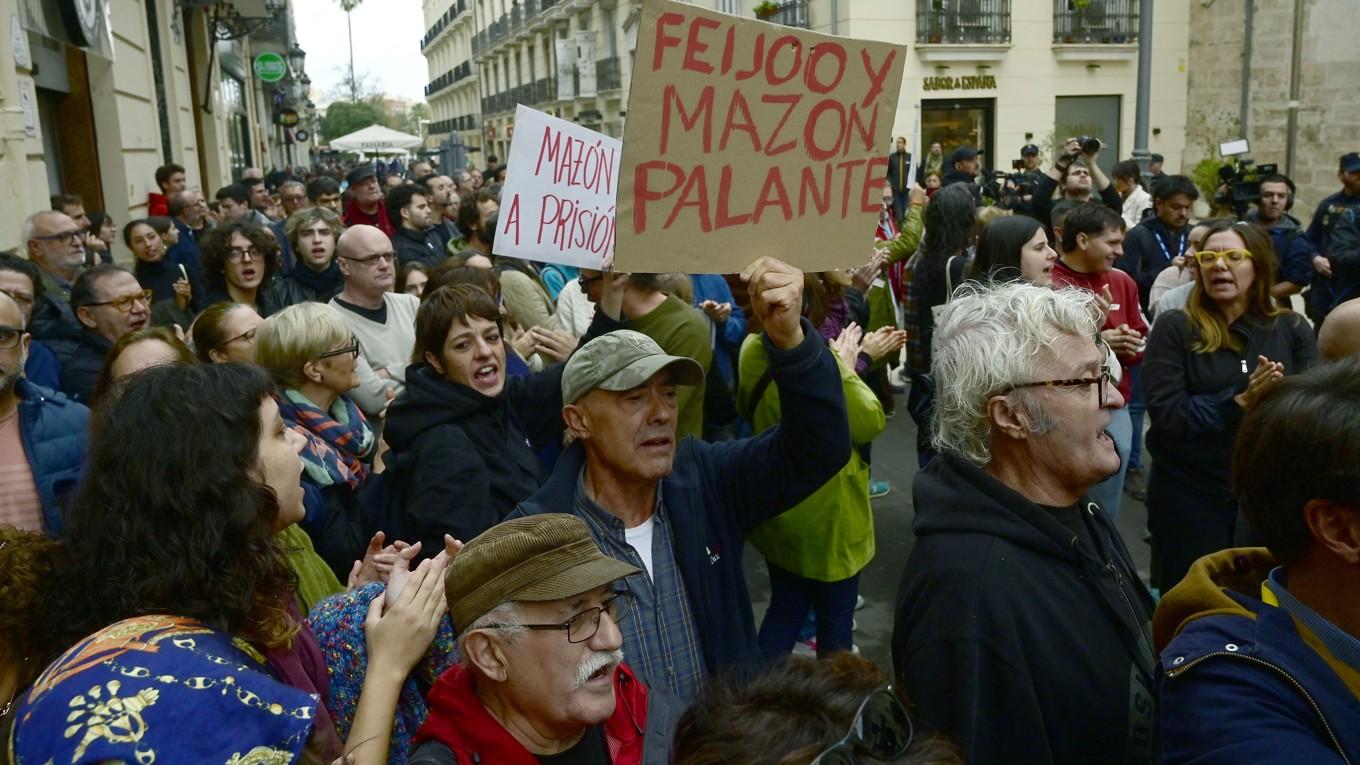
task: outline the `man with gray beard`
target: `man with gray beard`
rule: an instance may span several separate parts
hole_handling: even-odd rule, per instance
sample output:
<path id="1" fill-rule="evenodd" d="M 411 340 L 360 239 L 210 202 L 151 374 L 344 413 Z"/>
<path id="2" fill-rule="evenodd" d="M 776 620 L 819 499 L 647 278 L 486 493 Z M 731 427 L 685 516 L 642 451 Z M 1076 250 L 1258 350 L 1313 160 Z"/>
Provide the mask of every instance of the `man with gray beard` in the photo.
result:
<path id="1" fill-rule="evenodd" d="M 78 481 L 86 449 L 86 428 L 89 412 L 84 406 L 59 393 L 23 379 L 23 371 L 31 339 L 26 330 L 24 311 L 8 293 L 0 291 L 0 524 L 55 536 L 61 531 L 60 500 Z"/>
<path id="2" fill-rule="evenodd" d="M 440 676 L 429 696 L 429 717 L 417 734 L 411 765 L 443 765 L 447 763 L 566 763 L 570 765 L 664 765 L 669 762 L 673 729 L 684 706 L 664 689 L 650 689 L 623 663 L 622 636 L 617 623 L 629 617 L 631 595 L 620 582 L 640 569 L 602 554 L 583 521 L 571 515 L 549 513 L 514 519 L 493 527 L 468 543 L 447 569 L 445 593 L 462 661 Z"/>

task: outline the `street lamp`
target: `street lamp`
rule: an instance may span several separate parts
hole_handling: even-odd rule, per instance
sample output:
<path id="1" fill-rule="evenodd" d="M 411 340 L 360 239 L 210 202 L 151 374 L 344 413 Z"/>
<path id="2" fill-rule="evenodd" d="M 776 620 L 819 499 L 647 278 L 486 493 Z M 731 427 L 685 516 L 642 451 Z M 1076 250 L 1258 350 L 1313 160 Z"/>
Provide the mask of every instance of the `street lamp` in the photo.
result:
<path id="1" fill-rule="evenodd" d="M 304 67 L 306 52 L 295 43 L 289 50 L 286 55 L 292 72 L 297 73 L 301 73 Z"/>

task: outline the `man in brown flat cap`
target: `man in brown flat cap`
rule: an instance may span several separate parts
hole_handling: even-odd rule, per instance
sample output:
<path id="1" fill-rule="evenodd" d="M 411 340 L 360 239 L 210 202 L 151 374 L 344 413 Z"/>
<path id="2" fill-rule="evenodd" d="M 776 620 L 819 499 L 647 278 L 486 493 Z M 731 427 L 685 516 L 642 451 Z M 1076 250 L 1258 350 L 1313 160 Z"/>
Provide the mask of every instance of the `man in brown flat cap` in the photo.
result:
<path id="1" fill-rule="evenodd" d="M 672 732 L 683 706 L 665 690 L 652 691 L 623 664 L 622 637 L 617 624 L 630 615 L 631 595 L 614 587 L 617 580 L 638 572 L 634 567 L 601 554 L 583 521 L 568 514 L 543 514 L 499 523 L 468 543 L 446 571 L 446 596 L 462 660 L 439 678 L 429 696 L 430 714 L 416 736 L 417 749 L 408 764 L 493 763 L 500 765 L 535 765 L 545 762 L 587 765 L 664 765 L 669 761 Z"/>

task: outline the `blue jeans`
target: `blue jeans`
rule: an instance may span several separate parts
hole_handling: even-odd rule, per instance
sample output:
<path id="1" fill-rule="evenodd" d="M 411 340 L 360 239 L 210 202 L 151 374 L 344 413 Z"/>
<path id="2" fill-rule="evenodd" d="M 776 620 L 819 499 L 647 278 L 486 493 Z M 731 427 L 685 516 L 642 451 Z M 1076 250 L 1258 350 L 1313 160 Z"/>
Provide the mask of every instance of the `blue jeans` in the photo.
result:
<path id="1" fill-rule="evenodd" d="M 1146 410 L 1146 397 L 1142 387 L 1141 363 L 1130 368 L 1128 372 L 1131 383 L 1131 396 L 1127 405 L 1132 425 L 1132 438 L 1126 462 L 1129 470 L 1142 468 L 1141 459 L 1144 417 Z"/>
<path id="2" fill-rule="evenodd" d="M 838 651 L 851 649 L 853 644 L 853 615 L 857 597 L 859 575 L 835 582 L 826 582 L 805 578 L 767 562 L 771 585 L 771 601 L 760 628 L 758 638 L 761 654 L 768 659 L 775 659 L 791 653 L 811 606 L 816 612 L 816 632 L 818 655 L 825 656 Z"/>
<path id="3" fill-rule="evenodd" d="M 1116 519 L 1119 510 L 1124 479 L 1129 462 L 1125 457 L 1129 452 L 1132 435 L 1132 424 L 1128 406 L 1111 412 L 1112 418 L 1107 431 L 1115 443 L 1116 450 L 1121 459 L 1118 472 L 1098 484 L 1089 491 L 1090 496 L 1105 512 L 1112 522 Z"/>

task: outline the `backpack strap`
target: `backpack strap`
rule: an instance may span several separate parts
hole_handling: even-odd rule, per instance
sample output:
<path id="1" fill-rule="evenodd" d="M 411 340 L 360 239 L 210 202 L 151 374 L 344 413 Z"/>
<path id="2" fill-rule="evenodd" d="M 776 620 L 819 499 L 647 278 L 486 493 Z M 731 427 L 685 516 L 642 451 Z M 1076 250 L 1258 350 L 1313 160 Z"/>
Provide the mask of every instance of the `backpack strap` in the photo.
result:
<path id="1" fill-rule="evenodd" d="M 754 424 L 754 414 L 756 409 L 766 390 L 772 382 L 772 370 L 767 368 L 758 380 L 753 389 L 742 414 L 748 422 Z"/>

